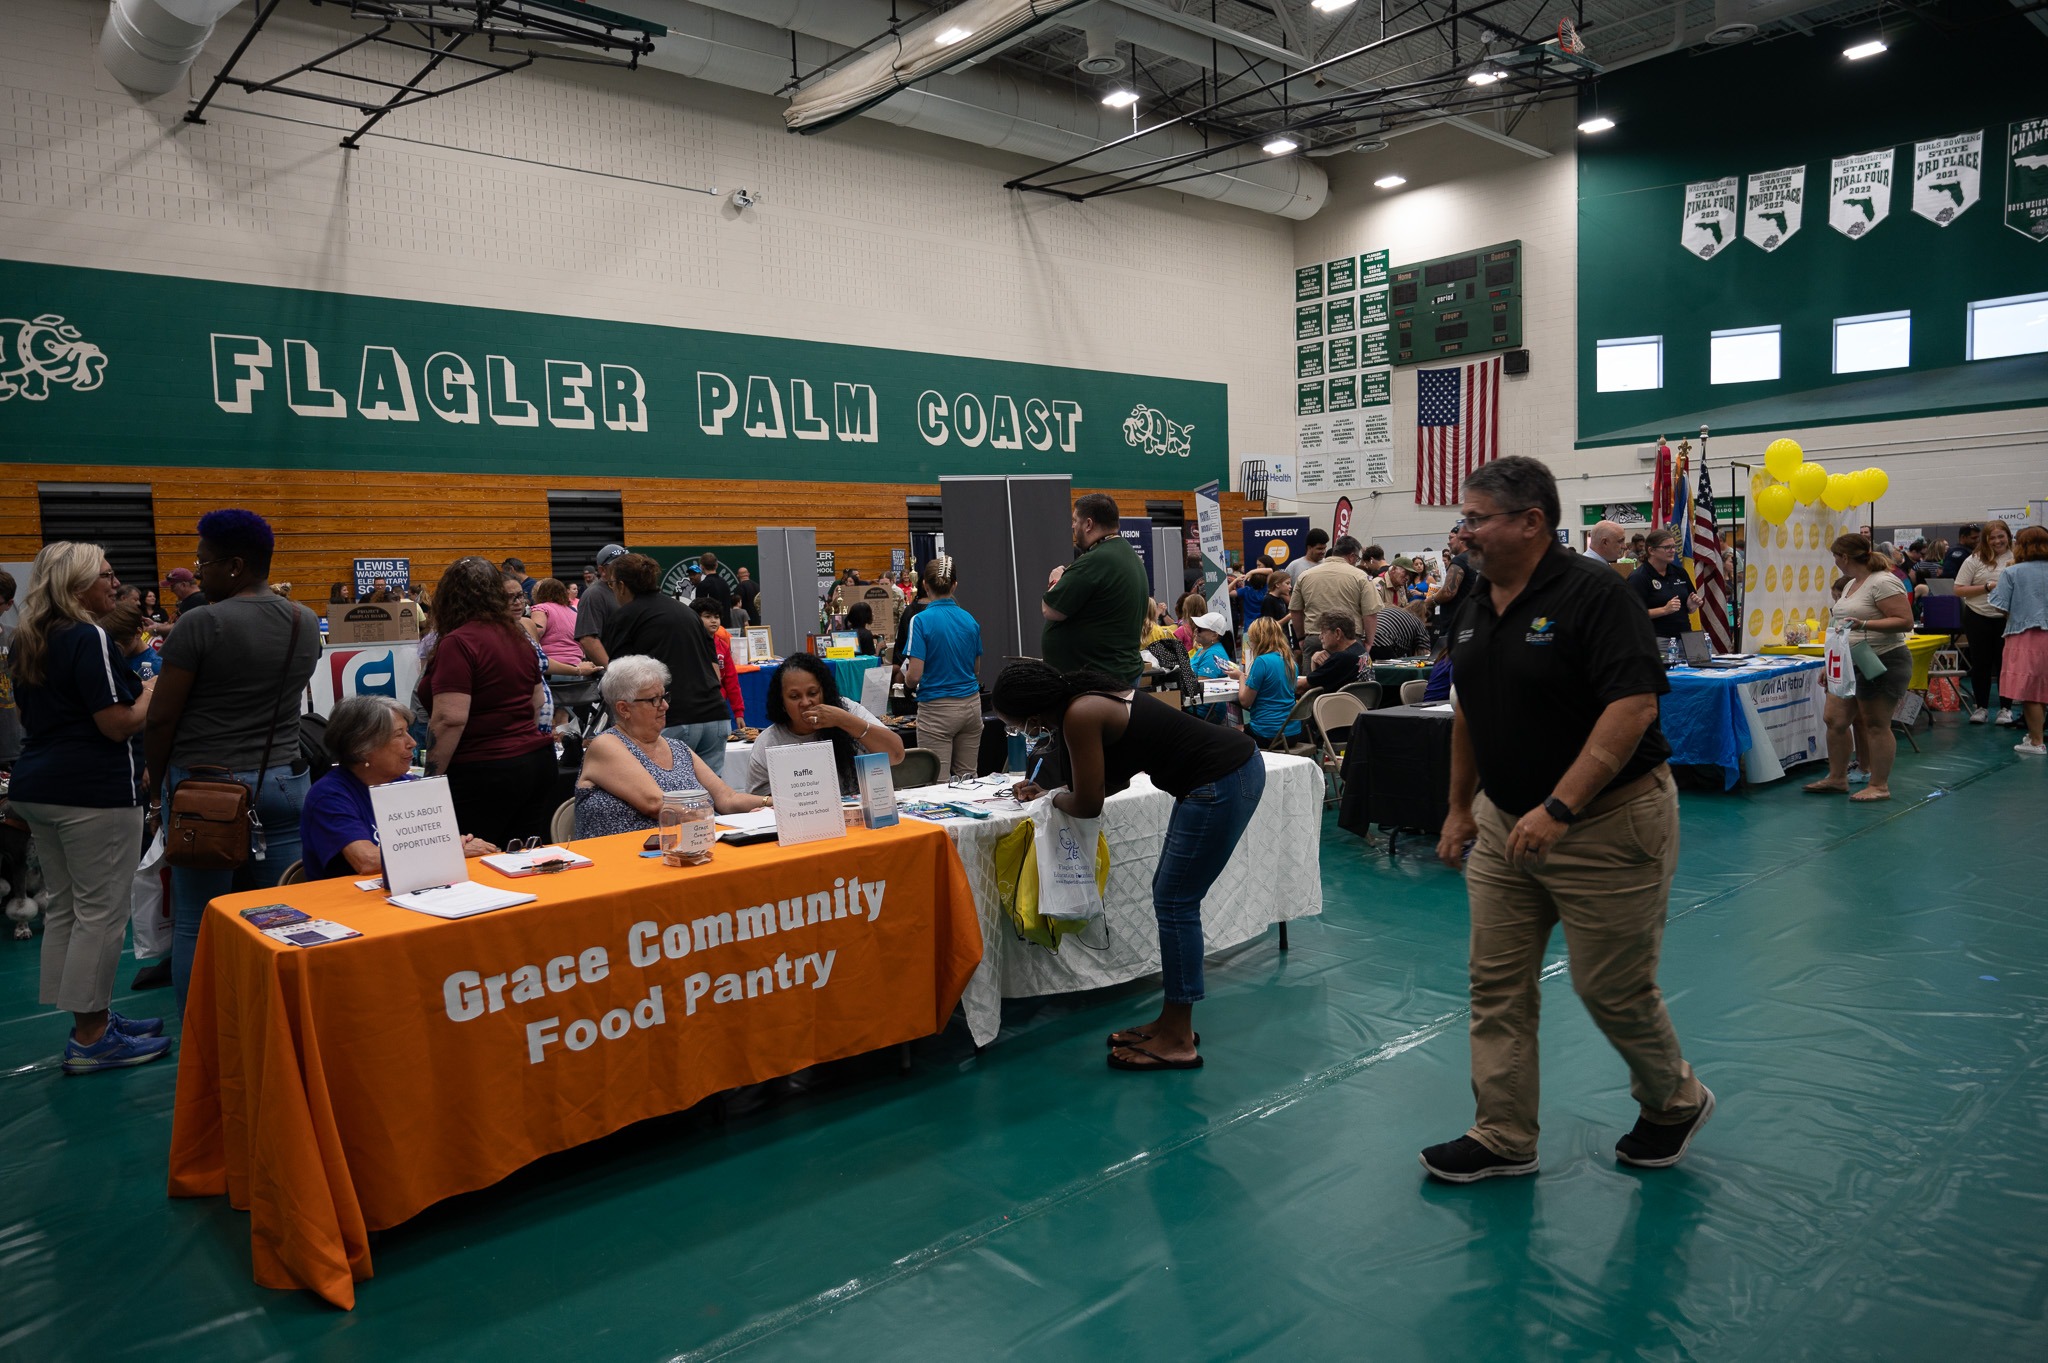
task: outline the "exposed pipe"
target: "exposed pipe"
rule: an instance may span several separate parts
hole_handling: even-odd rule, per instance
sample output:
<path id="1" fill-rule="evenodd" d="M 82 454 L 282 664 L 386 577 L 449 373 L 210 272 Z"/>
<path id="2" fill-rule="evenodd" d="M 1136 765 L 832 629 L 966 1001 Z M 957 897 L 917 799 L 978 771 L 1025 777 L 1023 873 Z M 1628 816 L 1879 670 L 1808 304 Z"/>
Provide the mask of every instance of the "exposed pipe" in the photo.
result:
<path id="1" fill-rule="evenodd" d="M 218 20 L 237 7 L 241 0 L 112 0 L 99 44 L 99 56 L 105 68 L 125 87 L 143 96 L 161 95 L 175 88 L 200 56 Z"/>

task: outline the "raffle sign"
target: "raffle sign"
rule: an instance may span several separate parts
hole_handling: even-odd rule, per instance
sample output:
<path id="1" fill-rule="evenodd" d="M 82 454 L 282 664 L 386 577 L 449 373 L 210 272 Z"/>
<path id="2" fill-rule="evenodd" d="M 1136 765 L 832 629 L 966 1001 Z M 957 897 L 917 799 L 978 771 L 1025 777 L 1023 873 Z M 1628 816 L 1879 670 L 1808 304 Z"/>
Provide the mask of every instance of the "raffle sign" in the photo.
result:
<path id="1" fill-rule="evenodd" d="M 1710 260 L 1733 241 L 1737 227 L 1738 183 L 1735 176 L 1687 184 L 1685 188 L 1681 241 L 1683 248 L 1704 260 Z"/>
<path id="2" fill-rule="evenodd" d="M 2036 118 L 2010 124 L 2008 130 L 2008 157 L 2004 222 L 2007 226 L 2038 242 L 2048 238 L 2048 118 Z"/>
<path id="3" fill-rule="evenodd" d="M 1982 130 L 1915 144 L 1913 152 L 1912 212 L 1943 227 L 1950 224 L 1979 199 L 1983 140 Z"/>
<path id="4" fill-rule="evenodd" d="M 1745 194 L 1743 230 L 1744 238 L 1765 251 L 1774 251 L 1801 228 L 1806 169 L 1803 165 L 1749 175 Z"/>
<path id="5" fill-rule="evenodd" d="M 1836 158 L 1830 164 L 1828 212 L 1830 226 L 1853 240 L 1865 235 L 1888 216 L 1891 205 L 1896 149 L 1887 147 L 1881 150 Z"/>

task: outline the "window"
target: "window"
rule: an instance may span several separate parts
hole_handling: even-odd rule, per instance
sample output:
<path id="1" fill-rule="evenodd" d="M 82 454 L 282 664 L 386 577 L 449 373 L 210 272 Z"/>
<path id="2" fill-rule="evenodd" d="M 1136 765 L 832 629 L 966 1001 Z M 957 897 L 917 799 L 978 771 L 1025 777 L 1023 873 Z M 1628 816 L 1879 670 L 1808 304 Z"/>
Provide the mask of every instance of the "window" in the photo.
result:
<path id="1" fill-rule="evenodd" d="M 1777 380 L 1780 376 L 1780 326 L 1748 328 L 1712 332 L 1710 336 L 1710 382 L 1715 385 Z"/>
<path id="2" fill-rule="evenodd" d="M 1834 373 L 1842 374 L 1907 367 L 1910 356 L 1910 313 L 1903 311 L 1834 319 Z"/>
<path id="3" fill-rule="evenodd" d="M 2048 292 L 1970 303 L 1968 310 L 1968 359 L 1973 361 L 2008 356 L 2048 352 Z"/>
<path id="4" fill-rule="evenodd" d="M 1662 385 L 1662 337 L 1652 336 L 1632 338 L 1601 340 L 1596 343 L 1596 383 L 1598 392 L 1616 392 L 1660 389 Z"/>

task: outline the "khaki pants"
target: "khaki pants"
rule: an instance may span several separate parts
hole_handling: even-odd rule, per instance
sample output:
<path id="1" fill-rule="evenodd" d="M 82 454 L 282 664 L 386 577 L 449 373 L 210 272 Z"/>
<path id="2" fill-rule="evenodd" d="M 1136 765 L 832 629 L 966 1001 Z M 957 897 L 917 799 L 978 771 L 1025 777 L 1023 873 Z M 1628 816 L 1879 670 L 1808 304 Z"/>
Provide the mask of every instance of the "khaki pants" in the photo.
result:
<path id="1" fill-rule="evenodd" d="M 1692 1119 L 1702 1102 L 1702 1089 L 1682 1055 L 1657 983 L 1661 940 L 1679 847 L 1676 792 L 1662 767 L 1646 782 L 1595 801 L 1535 868 L 1511 865 L 1504 852 L 1515 821 L 1480 794 L 1475 803 L 1477 839 L 1466 869 L 1471 918 L 1470 968 L 1472 1081 L 1478 1115 L 1468 1134 L 1497 1155 L 1518 1159 L 1536 1154 L 1540 1084 L 1538 1060 L 1539 976 L 1551 927 L 1563 923 L 1573 986 L 1598 1026 L 1630 1067 L 1632 1093 L 1647 1120 L 1671 1125 Z"/>
<path id="2" fill-rule="evenodd" d="M 916 711 L 917 747 L 936 753 L 939 757 L 942 777 L 970 777 L 976 775 L 983 725 L 981 699 L 977 696 L 920 700 Z"/>
<path id="3" fill-rule="evenodd" d="M 110 1003 L 131 909 L 134 872 L 140 857 L 144 812 L 140 807 L 97 808 L 21 802 L 12 805 L 32 830 L 51 897 L 46 913 L 40 957 L 39 1002 L 70 1013 L 89 1014 L 105 1010 Z"/>

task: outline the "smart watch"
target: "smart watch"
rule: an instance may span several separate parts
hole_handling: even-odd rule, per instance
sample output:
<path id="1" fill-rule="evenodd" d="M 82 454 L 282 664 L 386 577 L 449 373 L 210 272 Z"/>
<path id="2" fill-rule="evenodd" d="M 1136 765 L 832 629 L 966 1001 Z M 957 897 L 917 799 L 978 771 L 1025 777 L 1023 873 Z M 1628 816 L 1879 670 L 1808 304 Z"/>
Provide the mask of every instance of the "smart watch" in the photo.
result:
<path id="1" fill-rule="evenodd" d="M 1567 805 L 1553 796 L 1545 799 L 1542 806 L 1545 812 L 1556 821 L 1566 825 L 1574 823 L 1578 816 Z"/>

